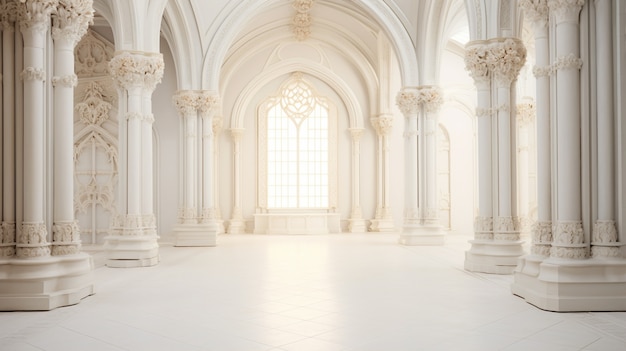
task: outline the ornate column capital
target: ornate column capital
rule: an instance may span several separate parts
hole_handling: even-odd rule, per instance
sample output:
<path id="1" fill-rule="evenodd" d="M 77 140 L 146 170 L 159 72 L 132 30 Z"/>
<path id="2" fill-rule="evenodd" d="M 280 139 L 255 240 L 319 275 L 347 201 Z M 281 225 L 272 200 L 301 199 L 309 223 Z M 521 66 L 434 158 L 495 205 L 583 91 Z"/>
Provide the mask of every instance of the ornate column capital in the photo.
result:
<path id="1" fill-rule="evenodd" d="M 532 23 L 537 26 L 543 27 L 547 27 L 548 22 L 549 14 L 548 0 L 519 0 L 518 6 L 524 11 L 525 18 Z"/>
<path id="2" fill-rule="evenodd" d="M 498 84 L 507 86 L 517 79 L 519 72 L 526 62 L 526 49 L 524 46 L 522 41 L 516 38 L 507 38 L 502 41 L 496 42 L 490 45 L 490 50 L 487 56 L 487 60 Z"/>
<path id="3" fill-rule="evenodd" d="M 419 88 L 419 98 L 418 102 L 424 107 L 425 111 L 430 113 L 438 111 L 443 103 L 443 97 L 441 91 L 439 87 L 433 86 L 423 86 Z"/>
<path id="4" fill-rule="evenodd" d="M 127 51 L 116 52 L 116 54 L 109 63 L 109 68 L 113 79 L 117 85 L 128 90 L 129 88 L 138 87 L 153 91 L 161 80 L 163 75 L 164 65 L 161 53 L 143 53 Z"/>
<path id="5" fill-rule="evenodd" d="M 55 40 L 65 40 L 73 46 L 77 44 L 87 31 L 89 24 L 93 23 L 94 10 L 93 7 L 93 0 L 66 0 L 59 1 L 55 12 L 52 17 L 53 21 L 52 35 Z"/>
<path id="6" fill-rule="evenodd" d="M 206 118 L 212 113 L 218 112 L 221 106 L 221 101 L 219 95 L 209 91 L 200 91 L 197 96 L 197 103 L 200 114 L 201 112 L 201 117 Z"/>
<path id="7" fill-rule="evenodd" d="M 578 22 L 578 16 L 580 11 L 585 4 L 585 0 L 548 0 L 548 5 L 550 10 L 555 16 L 557 23 L 562 22 Z"/>
<path id="8" fill-rule="evenodd" d="M 4 4 L 0 6 L 0 15 L 1 29 L 4 31 L 14 31 L 14 24 L 17 20 L 18 11 L 17 2 L 15 1 L 9 1 Z"/>
<path id="9" fill-rule="evenodd" d="M 371 121 L 372 125 L 376 131 L 379 136 L 385 136 L 390 135 L 393 124 L 393 119 L 391 116 L 387 115 L 379 115 L 381 116 L 375 118 L 371 118 Z"/>
<path id="10" fill-rule="evenodd" d="M 235 143 L 239 143 L 240 142 L 242 137 L 243 137 L 244 129 L 242 128 L 232 128 L 230 130 L 232 138 Z"/>
<path id="11" fill-rule="evenodd" d="M 365 129 L 359 128 L 349 128 L 349 131 L 351 135 L 352 139 L 352 141 L 357 142 L 359 142 L 361 137 L 362 137 L 364 130 Z"/>
<path id="12" fill-rule="evenodd" d="M 47 31 L 51 14 L 55 11 L 58 4 L 58 0 L 20 0 L 16 2 L 17 10 L 17 14 L 20 25 L 20 30 L 23 32 L 29 30 L 37 31 L 42 33 Z"/>
<path id="13" fill-rule="evenodd" d="M 198 102 L 197 93 L 188 89 L 183 91 L 179 91 L 172 97 L 172 101 L 175 106 L 181 117 L 187 117 L 192 115 L 196 113 L 198 108 Z"/>
<path id="14" fill-rule="evenodd" d="M 473 41 L 475 42 L 470 42 L 466 45 L 464 61 L 465 61 L 465 69 L 469 71 L 470 75 L 474 80 L 477 87 L 485 86 L 486 87 L 489 82 L 490 75 L 490 71 L 487 59 L 489 51 L 485 42 L 481 41 Z"/>
<path id="15" fill-rule="evenodd" d="M 420 91 L 415 88 L 403 88 L 396 97 L 396 104 L 404 116 L 408 117 L 412 115 L 416 116 L 419 110 L 420 98 Z"/>

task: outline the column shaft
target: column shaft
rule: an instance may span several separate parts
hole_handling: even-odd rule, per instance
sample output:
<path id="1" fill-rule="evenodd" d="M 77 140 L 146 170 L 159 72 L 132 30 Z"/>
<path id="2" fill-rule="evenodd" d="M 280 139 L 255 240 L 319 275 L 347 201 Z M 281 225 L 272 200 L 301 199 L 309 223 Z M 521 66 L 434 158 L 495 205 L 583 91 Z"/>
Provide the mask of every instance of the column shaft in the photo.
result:
<path id="1" fill-rule="evenodd" d="M 15 67 L 14 50 L 15 35 L 14 24 L 11 22 L 3 23 L 2 40 L 2 83 L 3 87 L 2 92 L 2 130 L 3 134 L 2 141 L 2 186 L 3 190 L 2 195 L 2 226 L 0 234 L 0 257 L 9 257 L 15 255 L 16 215 L 16 175 L 16 159 L 15 154 L 16 150 L 15 125 Z"/>

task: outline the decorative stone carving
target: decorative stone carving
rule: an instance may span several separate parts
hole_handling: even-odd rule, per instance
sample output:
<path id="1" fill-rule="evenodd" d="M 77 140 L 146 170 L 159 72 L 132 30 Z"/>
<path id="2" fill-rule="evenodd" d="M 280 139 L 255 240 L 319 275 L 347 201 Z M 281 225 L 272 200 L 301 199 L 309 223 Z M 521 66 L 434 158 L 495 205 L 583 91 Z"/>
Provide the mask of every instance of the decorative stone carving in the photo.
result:
<path id="1" fill-rule="evenodd" d="M 533 68 L 533 74 L 536 78 L 547 77 L 551 75 L 552 71 L 552 66 L 539 66 L 535 65 Z"/>
<path id="2" fill-rule="evenodd" d="M 483 44 L 478 44 L 470 43 L 466 48 L 464 60 L 465 62 L 465 69 L 469 71 L 470 75 L 474 80 L 476 84 L 487 84 L 489 81 L 489 66 L 487 62 L 487 57 L 488 53 L 487 46 Z"/>
<path id="3" fill-rule="evenodd" d="M 536 112 L 535 104 L 532 102 L 527 102 L 525 103 L 521 103 L 517 104 L 517 119 L 520 126 L 526 126 L 533 122 L 535 118 Z"/>
<path id="4" fill-rule="evenodd" d="M 202 118 L 208 117 L 210 112 L 218 112 L 221 106 L 221 102 L 219 96 L 206 91 L 203 91 L 197 95 L 197 106 Z"/>
<path id="5" fill-rule="evenodd" d="M 0 5 L 0 21 L 2 25 L 2 31 L 14 31 L 14 24 L 17 20 L 18 10 L 17 1 L 8 1 L 5 3 Z"/>
<path id="6" fill-rule="evenodd" d="M 154 54 L 148 53 L 140 54 L 123 51 L 112 58 L 109 64 L 111 75 L 117 85 L 127 90 L 133 87 L 138 87 L 153 91 L 162 78 L 164 67 L 163 59 L 161 54 Z"/>
<path id="7" fill-rule="evenodd" d="M 0 258 L 5 257 L 11 257 L 15 255 L 16 224 L 13 222 L 3 222 L 1 227 L 0 238 Z"/>
<path id="8" fill-rule="evenodd" d="M 20 23 L 20 27 L 21 31 L 32 30 L 42 33 L 44 33 L 48 30 L 48 26 L 50 21 L 50 15 L 55 11 L 59 1 L 57 0 L 19 0 L 17 7 L 18 18 Z"/>
<path id="9" fill-rule="evenodd" d="M 77 45 L 74 51 L 75 59 L 75 73 L 80 77 L 109 76 L 109 61 L 112 59 L 114 52 L 112 45 L 95 33 L 89 30 L 83 38 Z"/>
<path id="10" fill-rule="evenodd" d="M 592 245 L 612 243 L 616 243 L 618 240 L 617 230 L 616 228 L 615 221 L 602 221 L 598 220 L 594 225 L 593 229 L 592 238 Z"/>
<path id="11" fill-rule="evenodd" d="M 474 221 L 474 225 L 475 237 L 478 240 L 493 240 L 493 217 L 485 217 L 477 216 Z"/>
<path id="12" fill-rule="evenodd" d="M 557 223 L 554 228 L 554 238 L 551 251 L 551 256 L 559 258 L 580 259 L 588 258 L 588 249 L 584 242 L 584 233 L 581 221 L 563 221 Z"/>
<path id="13" fill-rule="evenodd" d="M 50 255 L 50 248 L 47 242 L 47 231 L 46 226 L 42 223 L 25 223 L 22 224 L 21 234 L 17 235 L 16 246 L 16 256 L 19 258 L 25 258 L 44 257 Z"/>
<path id="14" fill-rule="evenodd" d="M 58 256 L 65 255 L 76 254 L 80 252 L 81 243 L 80 242 L 80 230 L 76 221 L 67 222 L 55 223 L 53 226 L 53 232 L 52 255 Z"/>
<path id="15" fill-rule="evenodd" d="M 105 100 L 104 91 L 103 87 L 96 82 L 90 82 L 84 90 L 85 96 L 84 100 L 75 106 L 75 110 L 83 123 L 87 125 L 100 125 L 109 119 L 109 113 L 112 108 L 112 104 Z"/>
<path id="16" fill-rule="evenodd" d="M 22 80 L 27 81 L 32 80 L 45 81 L 46 75 L 46 74 L 43 68 L 35 67 L 27 67 L 21 72 L 20 76 Z"/>
<path id="17" fill-rule="evenodd" d="M 416 116 L 419 110 L 420 98 L 420 91 L 416 89 L 404 89 L 399 92 L 396 98 L 396 104 L 402 113 L 406 116 Z"/>
<path id="18" fill-rule="evenodd" d="M 179 113 L 181 117 L 185 117 L 196 113 L 198 108 L 198 98 L 196 93 L 192 91 L 181 91 L 173 96 L 173 102 Z"/>
<path id="19" fill-rule="evenodd" d="M 431 87 L 420 87 L 419 92 L 420 93 L 419 98 L 419 102 L 424 106 L 424 110 L 429 113 L 438 111 L 443 103 L 443 97 L 441 92 L 439 88 L 430 86 Z"/>
<path id="20" fill-rule="evenodd" d="M 393 119 L 391 116 L 381 115 L 380 117 L 374 118 L 371 119 L 371 122 L 376 131 L 378 135 L 382 136 L 386 136 L 390 134 L 391 133 L 391 129 L 393 125 Z"/>
<path id="21" fill-rule="evenodd" d="M 313 0 L 294 0 L 293 6 L 296 11 L 296 13 L 292 21 L 292 29 L 294 33 L 296 40 L 301 41 L 306 40 L 310 35 L 311 31 L 310 27 L 312 22 L 309 12 L 313 5 Z"/>
<path id="22" fill-rule="evenodd" d="M 570 21 L 577 20 L 578 15 L 581 9 L 585 2 L 585 0 L 548 0 L 548 4 L 550 11 L 554 14 L 558 21 Z"/>
<path id="23" fill-rule="evenodd" d="M 559 70 L 565 70 L 569 69 L 578 70 L 582 68 L 583 61 L 572 53 L 571 53 L 566 56 L 557 58 L 552 66 L 552 71 L 555 72 Z"/>
<path id="24" fill-rule="evenodd" d="M 184 207 L 179 209 L 178 214 L 179 223 L 189 224 L 190 223 L 196 223 L 197 221 L 197 209 L 195 208 L 190 208 Z"/>
<path id="25" fill-rule="evenodd" d="M 513 38 L 508 38 L 501 42 L 490 44 L 491 51 L 487 56 L 487 61 L 498 83 L 504 85 L 509 85 L 515 80 L 516 80 L 520 70 L 524 65 L 526 61 L 526 49 L 520 39 Z"/>
<path id="26" fill-rule="evenodd" d="M 519 219 L 516 217 L 494 217 L 494 240 L 505 241 L 516 241 L 520 239 L 519 232 Z"/>
<path id="27" fill-rule="evenodd" d="M 58 0 L 58 5 L 53 15 L 53 22 L 52 35 L 55 40 L 65 40 L 74 47 L 86 33 L 89 25 L 93 23 L 94 10 L 92 0 Z"/>
<path id="28" fill-rule="evenodd" d="M 539 222 L 539 221 L 533 224 L 531 231 L 532 239 L 531 253 L 537 255 L 546 257 L 550 255 L 550 251 L 551 245 L 553 239 L 552 230 L 552 222 Z"/>
<path id="29" fill-rule="evenodd" d="M 519 0 L 518 6 L 524 11 L 525 19 L 526 19 L 536 25 L 544 27 L 547 26 L 549 13 L 548 2 L 547 0 Z"/>
<path id="30" fill-rule="evenodd" d="M 144 225 L 143 221 L 144 217 L 143 215 L 135 214 L 119 214 L 113 217 L 111 231 L 111 235 L 133 236 L 137 236 L 144 235 Z"/>
<path id="31" fill-rule="evenodd" d="M 76 87 L 78 82 L 77 77 L 74 73 L 70 75 L 62 76 L 60 77 L 56 76 L 52 78 L 52 82 L 53 86 L 58 87 L 56 86 L 63 87 L 72 88 Z"/>

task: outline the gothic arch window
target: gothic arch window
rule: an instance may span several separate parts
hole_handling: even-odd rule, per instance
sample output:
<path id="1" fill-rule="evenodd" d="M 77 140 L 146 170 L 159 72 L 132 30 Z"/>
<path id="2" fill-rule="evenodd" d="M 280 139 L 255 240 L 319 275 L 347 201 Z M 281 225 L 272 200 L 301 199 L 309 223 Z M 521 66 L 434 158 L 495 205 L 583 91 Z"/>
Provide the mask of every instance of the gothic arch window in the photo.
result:
<path id="1" fill-rule="evenodd" d="M 261 105 L 259 111 L 259 146 L 259 205 L 261 212 L 276 210 L 335 210 L 337 201 L 336 156 L 337 143 L 336 109 L 325 96 L 320 96 L 312 85 L 304 78 L 302 73 L 296 72 L 280 87 L 276 95 L 265 100 Z"/>

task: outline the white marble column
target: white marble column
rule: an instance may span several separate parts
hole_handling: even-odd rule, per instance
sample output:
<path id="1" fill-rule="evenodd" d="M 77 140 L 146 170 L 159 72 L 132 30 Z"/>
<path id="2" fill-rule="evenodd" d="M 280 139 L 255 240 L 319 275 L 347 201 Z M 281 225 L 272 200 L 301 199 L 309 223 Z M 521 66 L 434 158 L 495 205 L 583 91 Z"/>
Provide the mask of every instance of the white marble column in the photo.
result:
<path id="1" fill-rule="evenodd" d="M 352 176 L 352 208 L 351 215 L 349 220 L 348 229 L 351 232 L 366 232 L 367 230 L 366 222 L 362 217 L 360 202 L 360 140 L 364 130 L 356 128 L 351 128 L 350 131 L 352 142 L 352 156 L 351 160 L 352 164 L 351 166 Z"/>
<path id="2" fill-rule="evenodd" d="M 389 139 L 394 118 L 390 115 L 381 115 L 370 120 L 377 133 L 378 141 L 377 176 L 377 208 L 375 218 L 371 220 L 370 231 L 381 232 L 386 232 L 395 231 L 391 210 L 389 198 L 390 189 L 389 176 Z"/>
<path id="3" fill-rule="evenodd" d="M 54 76 L 52 80 L 54 88 L 54 187 L 53 232 L 52 255 L 67 255 L 80 253 L 80 230 L 74 216 L 74 132 L 73 128 L 74 94 L 74 89 L 77 83 L 77 77 L 74 73 L 74 48 L 86 32 L 89 24 L 93 17 L 93 10 L 90 2 L 71 1 L 60 3 L 53 20 L 52 36 L 54 40 Z"/>
<path id="4" fill-rule="evenodd" d="M 478 90 L 477 112 L 478 122 L 479 182 L 479 214 L 475 222 L 475 239 L 471 241 L 472 247 L 466 252 L 465 269 L 472 271 L 501 274 L 511 274 L 517 264 L 517 259 L 523 255 L 522 243 L 519 239 L 519 234 L 517 221 L 516 188 L 514 169 L 515 153 L 515 120 L 513 116 L 515 100 L 511 93 L 511 87 L 525 60 L 525 49 L 517 39 L 509 38 L 495 38 L 487 42 L 471 42 L 467 45 L 466 56 L 466 66 L 476 83 Z"/>
<path id="5" fill-rule="evenodd" d="M 550 46 L 548 22 L 549 12 L 546 0 L 520 0 L 520 7 L 524 10 L 525 19 L 532 22 L 535 42 L 535 65 L 533 69 L 533 73 L 536 79 L 536 134 L 537 156 L 537 222 L 532 225 L 532 239 L 531 254 L 537 256 L 538 259 L 549 256 L 552 239 L 552 201 L 551 158 L 551 138 L 550 99 L 550 74 L 552 69 L 550 63 Z"/>
<path id="6" fill-rule="evenodd" d="M 14 50 L 15 36 L 15 26 L 17 10 L 14 2 L 9 2 L 0 7 L 2 22 L 2 66 L 0 67 L 2 75 L 2 122 L 2 189 L 2 221 L 0 235 L 0 258 L 14 256 L 16 240 L 16 195 L 15 191 L 16 183 L 15 130 L 15 56 Z"/>
<path id="7" fill-rule="evenodd" d="M 437 183 L 438 173 L 437 161 L 438 149 L 437 135 L 438 125 L 438 113 L 443 103 L 443 99 L 442 94 L 439 88 L 435 86 L 420 86 L 420 92 L 421 100 L 420 104 L 423 118 L 421 118 L 423 132 L 420 149 L 423 160 L 421 163 L 420 173 L 423 180 L 419 191 L 423 198 L 421 202 L 423 209 L 421 212 L 422 225 L 427 229 L 433 239 L 433 244 L 443 244 L 443 234 L 440 227 L 438 216 L 439 209 L 438 198 L 438 187 Z"/>
<path id="8" fill-rule="evenodd" d="M 520 233 L 527 233 L 529 221 L 529 138 L 530 127 L 534 121 L 536 110 L 531 98 L 529 101 L 517 104 L 518 140 L 518 145 L 517 149 L 518 155 L 518 197 L 519 209 L 518 213 L 520 221 Z"/>
<path id="9" fill-rule="evenodd" d="M 7 151 L 13 154 L 9 158 L 8 163 L 18 163 L 13 169 L 4 171 L 19 172 L 20 144 L 23 140 L 22 154 L 23 180 L 18 179 L 20 173 L 7 181 L 17 186 L 12 196 L 16 201 L 10 205 L 10 218 L 23 207 L 23 228 L 17 235 L 16 256 L 4 259 L 0 264 L 0 311 L 19 310 L 50 310 L 58 307 L 76 304 L 94 292 L 93 275 L 94 264 L 90 255 L 79 251 L 80 245 L 76 237 L 65 238 L 56 231 L 53 239 L 58 246 L 51 250 L 47 240 L 46 230 L 51 223 L 46 223 L 47 210 L 44 195 L 50 194 L 53 204 L 61 206 L 58 210 L 54 208 L 54 220 L 61 214 L 73 223 L 72 189 L 53 180 L 52 185 L 45 180 L 45 163 L 50 163 L 54 169 L 53 177 L 57 177 L 57 170 L 61 169 L 60 175 L 73 179 L 72 167 L 68 168 L 67 157 L 72 161 L 73 149 L 70 145 L 68 154 L 67 144 L 56 144 L 65 135 L 55 127 L 68 127 L 66 119 L 58 119 L 54 116 L 46 116 L 45 102 L 51 103 L 55 113 L 68 113 L 70 121 L 68 142 L 72 145 L 72 72 L 64 65 L 59 71 L 59 60 L 70 60 L 72 64 L 74 59 L 71 45 L 55 44 L 57 51 L 54 56 L 44 55 L 49 46 L 46 33 L 53 17 L 55 31 L 63 30 L 65 25 L 70 25 L 69 31 L 73 32 L 77 28 L 71 28 L 75 20 L 89 22 L 93 12 L 91 1 L 83 1 L 79 4 L 69 1 L 26 1 L 16 3 L 12 10 L 20 14 L 19 20 L 23 37 L 24 49 L 23 53 L 24 67 L 22 74 L 24 93 L 15 92 L 16 104 L 8 108 L 15 111 L 13 123 L 8 124 L 16 136 L 3 142 L 14 141 Z M 53 85 L 68 89 L 59 91 L 45 90 L 52 86 L 43 83 L 48 76 L 44 69 L 54 65 L 55 74 Z M 10 47 L 5 53 L 20 56 L 19 41 L 14 42 L 16 49 Z M 10 61 L 3 69 L 15 69 L 20 63 Z M 21 103 L 24 111 L 23 128 L 19 127 Z M 45 151 L 50 148 L 56 149 L 52 159 Z M 55 133 L 52 138 L 43 136 L 50 135 L 50 129 Z M 19 182 L 23 182 L 23 191 L 19 191 Z M 55 40 L 62 40 L 56 32 Z M 8 222 L 4 222 L 3 226 L 6 231 Z M 68 79 L 69 83 L 63 81 L 63 77 Z M 11 77 L 11 83 L 18 84 Z M 5 196 L 4 205 L 9 202 Z M 53 101 L 46 100 L 49 95 Z M 7 166 L 7 159 L 2 163 Z"/>
<path id="10" fill-rule="evenodd" d="M 555 19 L 555 59 L 553 67 L 557 89 L 555 93 L 556 115 L 556 148 L 555 173 L 553 182 L 555 186 L 556 204 L 554 239 L 550 256 L 556 258 L 583 259 L 588 256 L 588 244 L 585 239 L 582 223 L 581 154 L 581 107 L 579 103 L 581 95 L 580 70 L 583 62 L 580 58 L 579 25 L 579 13 L 585 1 L 559 1 L 549 0 L 548 4 Z"/>
<path id="11" fill-rule="evenodd" d="M 163 59 L 161 53 L 146 53 L 146 59 L 147 73 L 144 79 L 144 83 L 142 91 L 142 110 L 141 131 L 141 177 L 142 181 L 141 196 L 141 206 L 142 224 L 144 228 L 144 234 L 151 237 L 156 237 L 157 233 L 156 220 L 154 208 L 154 169 L 153 132 L 154 116 L 152 112 L 152 95 L 157 86 L 161 81 L 163 73 Z"/>
<path id="12" fill-rule="evenodd" d="M 225 232 L 224 223 L 221 212 L 220 202 L 220 196 L 219 192 L 220 186 L 220 167 L 219 158 L 220 154 L 219 147 L 219 140 L 220 134 L 222 129 L 223 121 L 221 117 L 213 117 L 213 124 L 214 146 L 213 150 L 214 152 L 213 182 L 214 212 L 217 228 L 218 226 L 217 233 L 221 234 Z"/>
<path id="13" fill-rule="evenodd" d="M 497 153 L 496 163 L 497 167 L 497 208 L 494 213 L 494 240 L 512 244 L 516 242 L 520 244 L 520 255 L 521 247 L 519 227 L 519 219 L 517 215 L 517 176 L 515 172 L 517 156 L 516 143 L 516 123 L 514 85 L 520 70 L 525 63 L 526 55 L 526 50 L 521 40 L 514 38 L 500 38 L 494 44 L 492 52 L 493 58 L 492 73 L 497 90 L 495 123 L 496 127 L 497 143 L 496 147 Z"/>
<path id="14" fill-rule="evenodd" d="M 493 206 L 492 177 L 493 164 L 492 155 L 492 133 L 491 84 L 491 75 L 487 60 L 488 50 L 487 43 L 483 41 L 475 41 L 467 44 L 465 60 L 466 68 L 474 80 L 477 90 L 477 105 L 476 103 L 478 158 L 478 186 L 479 190 L 478 203 L 478 214 L 474 222 L 474 240 L 470 241 L 472 247 L 466 252 L 465 269 L 472 271 L 486 271 L 491 264 L 488 255 L 484 255 L 489 250 L 489 245 L 493 240 Z"/>
<path id="15" fill-rule="evenodd" d="M 233 170 L 234 178 L 233 201 L 234 203 L 230 222 L 228 228 L 228 234 L 240 234 L 245 232 L 245 224 L 242 213 L 241 202 L 241 165 L 241 142 L 243 135 L 244 129 L 238 128 L 230 129 L 233 142 Z"/>
<path id="16" fill-rule="evenodd" d="M 155 265 L 159 262 L 157 236 L 152 214 L 144 212 L 150 210 L 151 205 L 146 204 L 152 199 L 152 188 L 148 189 L 144 186 L 143 177 L 149 178 L 153 176 L 150 162 L 144 161 L 146 157 L 151 157 L 151 146 L 145 145 L 153 139 L 147 126 L 152 124 L 152 115 L 146 99 L 147 92 L 151 92 L 163 75 L 163 61 L 160 54 L 155 53 L 128 51 L 121 51 L 116 54 L 109 65 L 112 77 L 118 88 L 120 98 L 119 114 L 125 118 L 120 121 L 120 151 L 127 167 L 120 169 L 120 194 L 118 206 L 119 213 L 113 221 L 110 233 L 105 239 L 105 247 L 107 259 L 106 264 L 111 267 L 141 267 Z M 146 180 L 151 184 L 152 180 Z"/>
<path id="17" fill-rule="evenodd" d="M 207 91 L 203 91 L 200 96 L 199 104 L 199 113 L 202 123 L 201 159 L 199 161 L 202 166 L 202 176 L 200 184 L 202 190 L 200 223 L 206 239 L 206 246 L 215 246 L 217 242 L 217 233 L 218 229 L 215 216 L 214 175 L 215 154 L 213 149 L 215 145 L 214 136 L 214 126 L 213 122 L 214 116 L 219 110 L 220 106 L 220 99 L 216 94 Z"/>
<path id="18" fill-rule="evenodd" d="M 50 255 L 50 248 L 47 238 L 47 230 L 44 220 L 44 159 L 44 136 L 45 116 L 44 103 L 45 99 L 44 82 L 46 78 L 45 61 L 46 34 L 50 23 L 50 14 L 55 9 L 56 1 L 28 1 L 22 6 L 25 11 L 20 19 L 20 27 L 23 37 L 24 45 L 23 49 L 24 69 L 21 75 L 24 88 L 24 95 L 28 100 L 24 105 L 24 113 L 23 180 L 24 184 L 23 197 L 23 216 L 22 231 L 18 234 L 16 248 L 17 257 L 24 258 L 46 257 Z"/>
<path id="19" fill-rule="evenodd" d="M 611 0 L 595 0 L 596 10 L 596 43 L 597 61 L 596 65 L 597 75 L 597 163 L 597 199 L 598 203 L 597 214 L 597 219 L 594 224 L 591 241 L 591 254 L 593 258 L 610 257 L 618 257 L 620 253 L 620 245 L 615 220 L 615 196 L 617 192 L 615 180 L 615 152 L 614 124 L 613 77 L 612 22 Z"/>
<path id="20" fill-rule="evenodd" d="M 396 104 L 404 116 L 404 124 L 405 128 L 404 135 L 404 155 L 405 153 L 404 168 L 404 210 L 403 229 L 399 241 L 403 245 L 411 245 L 420 225 L 419 202 L 419 188 L 420 178 L 418 172 L 418 143 L 419 139 L 418 122 L 418 114 L 420 106 L 420 92 L 414 88 L 405 88 L 396 96 Z"/>
<path id="21" fill-rule="evenodd" d="M 182 169 L 182 177 L 183 189 L 182 202 L 179 206 L 178 220 L 179 224 L 197 224 L 198 213 L 196 200 L 198 192 L 196 179 L 197 171 L 197 147 L 196 147 L 198 111 L 197 106 L 198 101 L 196 92 L 192 91 L 179 91 L 173 98 L 173 102 L 179 113 L 183 132 L 181 146 L 183 151 L 180 166 Z"/>

